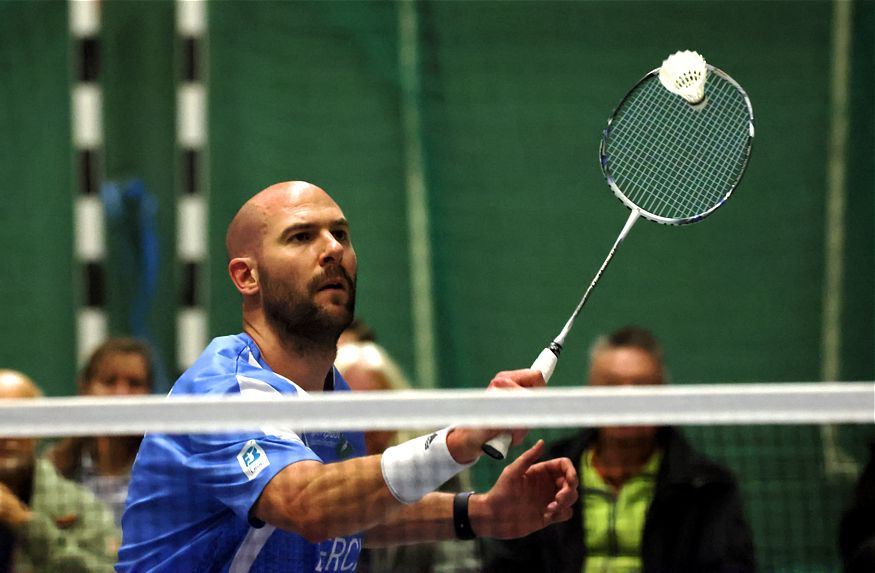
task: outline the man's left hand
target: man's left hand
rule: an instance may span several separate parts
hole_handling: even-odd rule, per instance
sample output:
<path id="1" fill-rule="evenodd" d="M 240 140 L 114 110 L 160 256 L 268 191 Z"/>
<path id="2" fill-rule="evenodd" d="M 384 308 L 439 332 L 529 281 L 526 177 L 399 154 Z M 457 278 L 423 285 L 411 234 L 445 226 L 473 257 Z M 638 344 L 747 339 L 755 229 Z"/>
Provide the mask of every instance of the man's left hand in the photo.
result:
<path id="1" fill-rule="evenodd" d="M 497 538 L 514 538 L 526 535 L 554 523 L 564 521 L 571 517 L 572 507 L 578 498 L 578 476 L 573 464 L 568 458 L 561 458 L 535 463 L 545 447 L 543 440 L 539 440 L 534 446 L 523 453 L 504 469 L 494 486 L 485 494 L 471 496 L 469 510 L 474 531 L 479 535 Z"/>

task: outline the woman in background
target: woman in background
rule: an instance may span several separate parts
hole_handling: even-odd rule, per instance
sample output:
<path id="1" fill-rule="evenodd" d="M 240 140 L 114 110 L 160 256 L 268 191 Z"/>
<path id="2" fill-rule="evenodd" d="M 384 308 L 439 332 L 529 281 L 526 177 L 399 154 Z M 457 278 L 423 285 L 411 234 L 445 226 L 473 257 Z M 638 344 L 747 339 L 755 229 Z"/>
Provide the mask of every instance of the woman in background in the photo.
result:
<path id="1" fill-rule="evenodd" d="M 125 505 L 131 467 L 138 451 L 142 435 L 125 436 L 97 436 L 66 438 L 46 453 L 48 458 L 63 476 L 83 484 L 112 509 L 118 525 Z M 144 395 L 151 393 L 153 383 L 153 374 L 150 348 L 145 342 L 130 338 L 115 338 L 107 341 L 95 350 L 85 365 L 78 379 L 78 394 L 85 396 L 111 396 Z"/>

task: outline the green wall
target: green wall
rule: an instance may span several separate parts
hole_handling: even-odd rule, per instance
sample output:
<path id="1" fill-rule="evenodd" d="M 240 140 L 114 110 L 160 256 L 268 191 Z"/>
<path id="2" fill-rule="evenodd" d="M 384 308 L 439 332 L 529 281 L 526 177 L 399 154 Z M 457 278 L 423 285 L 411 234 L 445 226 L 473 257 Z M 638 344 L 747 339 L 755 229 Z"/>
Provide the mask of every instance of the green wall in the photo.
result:
<path id="1" fill-rule="evenodd" d="M 0 349 L 0 367 L 24 371 L 49 393 L 64 387 L 71 378 L 75 354 L 75 327 L 74 314 L 77 303 L 78 268 L 73 263 L 72 155 L 71 151 L 66 4 L 62 2 L 0 2 L 0 180 L 2 187 L 0 206 L 0 242 L 4 255 L 3 269 L 0 273 L 0 297 L 5 334 Z"/>
<path id="2" fill-rule="evenodd" d="M 77 194 L 79 170 L 71 141 L 71 85 L 76 80 L 79 54 L 68 33 L 68 3 L 56 1 L 36 2 L 13 1 L 0 4 L 0 178 L 3 182 L 3 205 L 0 209 L 0 241 L 9 259 L 0 278 L 3 317 L 9 333 L 0 349 L 0 367 L 26 371 L 49 395 L 75 394 L 76 356 L 75 312 L 85 301 L 83 269 L 73 258 L 73 201 Z M 139 178 L 158 201 L 156 224 L 160 242 L 159 283 L 145 329 L 165 363 L 173 364 L 177 288 L 174 269 L 175 173 L 175 63 L 174 3 L 169 0 L 142 2 L 104 2 L 99 55 L 99 76 L 103 90 L 104 149 L 99 154 L 98 171 L 105 179 L 122 183 Z M 106 226 L 105 298 L 111 336 L 133 333 L 128 311 L 137 280 L 125 258 L 130 256 L 128 229 Z"/>

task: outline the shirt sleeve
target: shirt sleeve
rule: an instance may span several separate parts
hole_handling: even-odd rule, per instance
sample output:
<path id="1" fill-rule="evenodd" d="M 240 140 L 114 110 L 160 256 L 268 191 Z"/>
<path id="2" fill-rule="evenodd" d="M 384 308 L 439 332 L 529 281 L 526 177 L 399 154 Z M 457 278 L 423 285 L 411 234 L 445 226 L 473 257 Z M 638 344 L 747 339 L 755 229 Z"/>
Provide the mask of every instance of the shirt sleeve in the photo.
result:
<path id="1" fill-rule="evenodd" d="M 197 483 L 193 484 L 231 509 L 240 518 L 248 520 L 250 510 L 270 480 L 286 467 L 302 460 L 323 461 L 299 439 L 291 439 L 255 432 L 251 433 L 195 435 L 189 437 L 191 456 L 185 461 Z"/>
<path id="2" fill-rule="evenodd" d="M 322 461 L 318 455 L 304 443 L 299 430 L 290 424 L 265 426 L 255 430 L 236 433 L 198 434 L 184 437 L 186 456 L 184 462 L 194 479 L 194 486 L 226 506 L 242 519 L 248 520 L 250 511 L 269 481 L 287 466 L 303 460 Z M 255 398 L 295 396 L 299 399 L 307 399 L 306 393 L 290 381 L 266 369 L 245 362 L 237 364 L 235 373 L 219 375 L 209 381 L 210 393 L 233 394 Z"/>

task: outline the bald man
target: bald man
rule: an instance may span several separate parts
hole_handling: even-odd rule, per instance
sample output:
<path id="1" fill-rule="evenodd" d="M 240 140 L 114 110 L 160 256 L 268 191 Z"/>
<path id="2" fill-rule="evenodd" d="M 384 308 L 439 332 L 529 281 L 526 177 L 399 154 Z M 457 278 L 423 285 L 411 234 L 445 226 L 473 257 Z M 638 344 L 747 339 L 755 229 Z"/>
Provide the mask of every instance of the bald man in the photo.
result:
<path id="1" fill-rule="evenodd" d="M 500 431 L 445 429 L 390 448 L 382 454 L 367 456 L 361 432 L 302 432 L 293 425 L 218 435 L 147 435 L 133 468 L 127 508 L 123 517 L 123 544 L 117 569 L 120 573 L 160 571 L 268 571 L 315 572 L 354 571 L 361 547 L 483 536 L 516 537 L 570 517 L 570 509 L 577 496 L 576 472 L 568 459 L 535 464 L 544 444 L 539 442 L 507 467 L 491 490 L 483 494 L 446 494 L 433 491 L 479 458 L 482 444 Z M 215 339 L 171 390 L 171 396 L 183 394 L 273 396 L 349 391 L 348 385 L 333 365 L 338 337 L 354 317 L 357 263 L 345 214 L 324 190 L 305 182 L 284 182 L 270 186 L 247 201 L 232 220 L 226 236 L 229 276 L 242 298 L 243 333 Z M 529 370 L 499 372 L 489 385 L 494 388 L 544 385 L 539 373 Z M 518 444 L 524 434 L 518 430 L 513 437 Z"/>
<path id="2" fill-rule="evenodd" d="M 119 533 L 116 529 L 111 511 L 84 488 L 60 476 L 49 462 L 35 458 L 36 440 L 19 438 L 0 438 L 0 571 L 93 573 L 111 571 L 119 541 Z M 13 399 L 31 399 L 43 395 L 34 383 L 22 373 L 10 370 L 0 370 L 0 400 Z"/>

